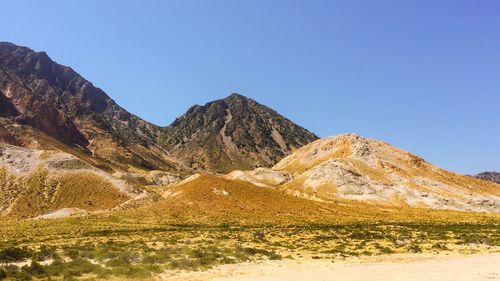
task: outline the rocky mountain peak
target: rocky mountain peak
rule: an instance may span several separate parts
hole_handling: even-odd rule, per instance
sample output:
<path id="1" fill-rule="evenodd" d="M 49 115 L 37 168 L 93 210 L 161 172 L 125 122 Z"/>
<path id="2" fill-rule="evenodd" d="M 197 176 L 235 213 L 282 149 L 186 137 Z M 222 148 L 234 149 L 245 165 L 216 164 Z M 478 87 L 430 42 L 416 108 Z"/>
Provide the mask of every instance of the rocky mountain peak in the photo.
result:
<path id="1" fill-rule="evenodd" d="M 164 130 L 162 134 L 161 143 L 167 150 L 171 151 L 188 165 L 196 169 L 207 170 L 224 173 L 237 169 L 252 169 L 258 166 L 271 166 L 284 157 L 303 145 L 315 140 L 316 136 L 282 116 L 275 111 L 258 103 L 253 99 L 234 93 L 225 98 L 210 102 L 202 106 L 194 106 Z"/>
<path id="2" fill-rule="evenodd" d="M 232 93 L 227 97 L 223 100 L 231 100 L 229 99 L 238 100 L 249 100 L 251 99 L 238 93 L 234 92 L 235 93 Z"/>

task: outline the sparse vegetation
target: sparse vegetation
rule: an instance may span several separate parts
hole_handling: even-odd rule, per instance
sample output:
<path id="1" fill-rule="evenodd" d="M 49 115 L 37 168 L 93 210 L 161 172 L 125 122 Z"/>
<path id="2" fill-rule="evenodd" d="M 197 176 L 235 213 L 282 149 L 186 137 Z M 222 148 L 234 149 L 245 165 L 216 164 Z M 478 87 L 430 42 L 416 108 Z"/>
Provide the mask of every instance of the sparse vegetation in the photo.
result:
<path id="1" fill-rule="evenodd" d="M 120 192 L 108 181 L 104 178 L 94 173 L 87 171 L 76 171 L 69 173 L 63 173 L 59 174 L 50 172 L 44 168 L 40 168 L 26 175 L 17 177 L 12 174 L 7 172 L 5 168 L 0 168 L 0 213 L 5 209 L 10 209 L 9 216 L 17 218 L 29 218 L 62 208 L 75 207 L 91 211 L 103 209 L 109 209 L 130 198 L 128 196 Z"/>
<path id="2" fill-rule="evenodd" d="M 486 224 L 474 223 L 397 223 L 383 224 L 379 223 L 272 225 L 237 225 L 231 224 L 209 225 L 177 225 L 154 223 L 147 220 L 137 221 L 117 220 L 113 216 L 97 219 L 92 217 L 41 221 L 20 221 L 15 225 L 0 221 L 0 277 L 9 280 L 30 280 L 34 279 L 57 280 L 105 280 L 113 278 L 137 280 L 153 278 L 157 274 L 170 270 L 203 270 L 214 266 L 256 260 L 292 259 L 306 257 L 314 259 L 343 259 L 347 257 L 408 253 L 447 251 L 470 253 L 480 250 L 493 250 L 500 248 L 500 226 L 494 222 Z M 19 261 L 27 263 L 17 267 Z"/>

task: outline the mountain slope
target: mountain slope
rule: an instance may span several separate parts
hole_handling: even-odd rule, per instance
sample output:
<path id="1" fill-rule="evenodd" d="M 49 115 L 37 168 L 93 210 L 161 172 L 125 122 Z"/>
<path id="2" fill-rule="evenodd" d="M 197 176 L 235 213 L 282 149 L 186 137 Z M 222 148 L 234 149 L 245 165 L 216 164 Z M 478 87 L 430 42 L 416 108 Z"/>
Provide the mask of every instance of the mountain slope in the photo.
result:
<path id="1" fill-rule="evenodd" d="M 302 146 L 316 139 L 316 136 L 282 116 L 273 110 L 239 94 L 233 94 L 226 98 L 210 102 L 203 106 L 194 106 L 162 131 L 161 144 L 166 150 L 171 151 L 173 155 L 192 168 L 223 173 L 238 169 L 252 169 L 258 167 L 268 167 L 273 165 L 283 158 Z"/>
<path id="2" fill-rule="evenodd" d="M 472 211 L 500 212 L 500 185 L 457 174 L 435 167 L 421 158 L 383 142 L 364 138 L 354 134 L 349 134 L 317 140 L 303 147 L 284 159 L 274 166 L 272 170 L 248 172 L 233 172 L 225 177 L 249 181 L 262 186 L 273 186 L 292 194 L 317 200 L 333 200 L 342 199 L 362 201 L 371 203 L 405 207 L 404 206 Z M 278 186 L 269 184 L 270 179 L 286 179 L 290 179 Z"/>
<path id="3" fill-rule="evenodd" d="M 41 149 L 57 149 L 87 157 L 96 165 L 107 166 L 107 169 L 117 169 L 126 170 L 132 167 L 146 170 L 157 169 L 172 171 L 178 171 L 180 166 L 155 144 L 160 128 L 145 121 L 118 106 L 108 95 L 68 67 L 58 64 L 51 60 L 45 52 L 35 52 L 29 48 L 17 46 L 10 43 L 0 42 L 0 137 L 3 142 Z"/>
<path id="4" fill-rule="evenodd" d="M 461 210 L 484 211 L 500 212 L 500 189 L 495 184 L 452 173 L 429 164 L 424 159 L 380 141 L 367 139 L 353 134 L 348 134 L 316 141 L 302 148 L 292 155 L 279 162 L 274 168 L 278 170 L 287 171 L 295 175 L 294 179 L 286 184 L 285 188 L 295 189 L 311 193 L 316 196 L 326 198 L 333 198 L 338 197 L 357 200 L 380 202 L 395 205 L 417 206 Z"/>
<path id="5" fill-rule="evenodd" d="M 52 150 L 37 150 L 4 144 L 0 144 L 0 217 L 5 216 L 17 218 L 28 218 L 45 215 L 55 212 L 61 212 L 57 215 L 69 215 L 73 212 L 81 213 L 111 209 L 127 205 L 131 205 L 132 201 L 151 199 L 149 194 L 122 180 L 116 178 L 94 167 L 72 155 Z"/>
<path id="6" fill-rule="evenodd" d="M 425 208 L 402 208 L 385 204 L 377 204 L 355 200 L 339 199 L 326 202 L 293 196 L 279 189 L 262 187 L 246 181 L 230 179 L 219 176 L 200 174 L 196 174 L 184 180 L 160 190 L 162 199 L 143 208 L 124 211 L 129 214 L 134 212 L 134 217 L 147 218 L 152 216 L 157 220 L 173 220 L 182 224 L 190 223 L 214 225 L 235 223 L 239 225 L 289 224 L 304 223 L 309 225 L 316 223 L 339 223 L 395 221 L 407 222 L 454 221 L 465 221 L 482 215 L 444 210 L 432 210 Z M 483 216 L 494 218 L 496 214 Z"/>
<path id="7" fill-rule="evenodd" d="M 500 184 L 500 173 L 492 171 L 490 172 L 483 172 L 476 175 L 473 177 L 483 180 L 490 181 L 495 183 Z"/>

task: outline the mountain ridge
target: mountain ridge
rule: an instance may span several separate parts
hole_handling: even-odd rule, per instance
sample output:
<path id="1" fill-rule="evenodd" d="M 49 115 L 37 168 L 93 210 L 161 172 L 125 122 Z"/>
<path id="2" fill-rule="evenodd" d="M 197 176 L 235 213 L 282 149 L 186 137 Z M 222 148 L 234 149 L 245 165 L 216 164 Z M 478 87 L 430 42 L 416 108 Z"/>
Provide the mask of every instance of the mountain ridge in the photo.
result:
<path id="1" fill-rule="evenodd" d="M 251 99 L 238 94 L 233 94 L 226 98 L 208 102 L 205 106 L 195 105 L 165 128 L 146 121 L 122 108 L 107 94 L 80 75 L 70 67 L 59 64 L 51 59 L 46 52 L 36 52 L 29 48 L 6 42 L 0 42 L 0 140 L 12 144 L 38 149 L 56 149 L 83 157 L 93 164 L 109 171 L 136 171 L 161 170 L 184 175 L 192 173 L 192 168 L 209 172 L 224 172 L 234 169 L 244 169 L 259 166 L 271 166 L 297 148 L 317 138 L 314 134 L 295 124 L 275 111 Z M 199 151 L 191 145 L 197 142 L 203 142 Z M 190 144 L 178 144 L 187 138 L 192 139 Z"/>

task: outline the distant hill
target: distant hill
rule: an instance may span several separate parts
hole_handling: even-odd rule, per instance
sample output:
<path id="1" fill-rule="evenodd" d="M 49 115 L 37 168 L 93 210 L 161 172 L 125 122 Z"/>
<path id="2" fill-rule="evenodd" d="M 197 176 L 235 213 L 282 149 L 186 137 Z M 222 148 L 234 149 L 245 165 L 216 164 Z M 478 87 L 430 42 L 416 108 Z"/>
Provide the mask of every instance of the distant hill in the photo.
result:
<path id="1" fill-rule="evenodd" d="M 492 172 L 483 172 L 476 175 L 474 177 L 479 179 L 494 182 L 500 184 L 500 173 L 498 172 L 490 171 Z"/>

